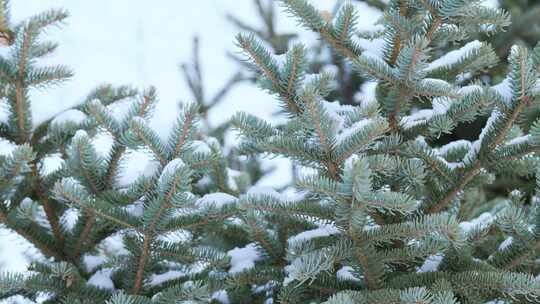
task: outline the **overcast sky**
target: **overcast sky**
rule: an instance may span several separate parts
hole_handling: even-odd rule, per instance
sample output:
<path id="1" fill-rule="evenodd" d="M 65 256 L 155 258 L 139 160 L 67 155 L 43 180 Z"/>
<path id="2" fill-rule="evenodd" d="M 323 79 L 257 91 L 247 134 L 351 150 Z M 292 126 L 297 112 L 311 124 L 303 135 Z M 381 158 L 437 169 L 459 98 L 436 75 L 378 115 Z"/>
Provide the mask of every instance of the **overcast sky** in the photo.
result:
<path id="1" fill-rule="evenodd" d="M 249 23 L 257 24 L 261 21 L 257 17 L 251 0 L 210 0 L 188 1 L 162 0 L 153 1 L 139 0 L 20 0 L 12 2 L 12 16 L 18 20 L 49 8 L 66 8 L 71 15 L 63 29 L 51 31 L 50 38 L 61 42 L 55 57 L 49 58 L 50 62 L 66 64 L 76 71 L 74 79 L 52 93 L 48 90 L 46 96 L 39 95 L 38 104 L 34 104 L 34 115 L 37 120 L 47 118 L 63 108 L 80 101 L 90 89 L 101 83 L 130 84 L 141 87 L 152 85 L 157 86 L 161 102 L 158 111 L 160 118 L 156 126 L 166 126 L 174 117 L 176 104 L 180 99 L 189 101 L 191 97 L 178 69 L 179 62 L 190 58 L 192 37 L 198 34 L 201 38 L 201 55 L 206 83 L 210 91 L 215 90 L 236 70 L 235 63 L 226 58 L 226 51 L 235 51 L 234 37 L 239 31 L 226 20 L 225 15 L 229 11 Z M 222 121 L 237 110 L 247 110 L 267 117 L 275 107 L 267 95 L 252 87 L 244 86 L 232 92 L 227 106 L 212 114 L 211 120 L 215 122 Z M 295 28 L 295 21 L 288 18 L 279 18 L 278 29 Z M 323 7 L 331 8 L 333 0 L 318 0 Z"/>

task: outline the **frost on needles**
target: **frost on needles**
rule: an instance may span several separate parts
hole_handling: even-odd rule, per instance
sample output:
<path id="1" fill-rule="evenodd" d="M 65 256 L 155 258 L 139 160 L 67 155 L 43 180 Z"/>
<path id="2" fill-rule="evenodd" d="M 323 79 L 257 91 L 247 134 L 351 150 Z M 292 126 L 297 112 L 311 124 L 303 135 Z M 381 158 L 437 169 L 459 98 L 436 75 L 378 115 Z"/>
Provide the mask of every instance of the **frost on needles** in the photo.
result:
<path id="1" fill-rule="evenodd" d="M 0 299 L 19 297 L 51 303 L 439 303 L 538 303 L 540 297 L 539 261 L 540 239 L 539 164 L 540 120 L 523 119 L 540 101 L 540 46 L 532 49 L 517 44 L 510 49 L 508 76 L 498 84 L 489 82 L 490 70 L 500 60 L 488 42 L 469 38 L 497 35 L 509 25 L 509 17 L 503 10 L 484 7 L 476 0 L 390 0 L 377 28 L 365 32 L 356 26 L 360 13 L 348 2 L 329 18 L 305 0 L 282 0 L 283 7 L 304 26 L 313 31 L 356 72 L 369 81 L 372 93 L 354 106 L 325 99 L 336 88 L 332 73 L 308 74 L 312 49 L 301 44 L 292 45 L 281 58 L 253 35 L 241 34 L 236 38 L 248 64 L 258 73 L 260 86 L 276 97 L 287 120 L 278 125 L 246 113 L 239 113 L 230 120 L 240 137 L 239 147 L 227 152 L 197 124 L 202 108 L 183 103 L 180 116 L 166 139 L 148 125 L 157 96 L 153 88 L 141 91 L 125 87 L 102 86 L 90 93 L 84 102 L 47 121 L 34 124 L 31 118 L 30 90 L 56 84 L 72 75 L 66 68 L 37 65 L 43 55 L 54 50 L 55 44 L 42 41 L 43 29 L 63 19 L 66 13 L 51 11 L 12 26 L 4 0 L 0 28 L 8 36 L 9 50 L 0 60 L 1 95 L 10 115 L 0 125 L 0 137 L 12 152 L 0 158 L 0 223 L 32 243 L 43 255 L 33 263 L 27 273 L 7 273 L 0 276 Z M 281 156 L 293 160 L 299 174 L 291 188 L 295 192 L 253 186 L 253 175 L 247 172 L 247 156 Z M 458 140 L 442 145 L 436 140 L 482 118 L 486 121 L 476 140 Z M 537 179 L 536 186 L 521 185 L 495 197 L 485 195 L 490 185 L 503 182 L 506 175 Z M 149 159 L 146 168 L 137 176 L 121 177 L 133 153 L 145 153 Z M 97 151 L 95 141 L 103 135 L 112 143 L 105 153 Z M 62 160 L 56 170 L 43 170 L 45 160 L 53 156 Z M 119 104 L 128 109 L 118 114 Z"/>

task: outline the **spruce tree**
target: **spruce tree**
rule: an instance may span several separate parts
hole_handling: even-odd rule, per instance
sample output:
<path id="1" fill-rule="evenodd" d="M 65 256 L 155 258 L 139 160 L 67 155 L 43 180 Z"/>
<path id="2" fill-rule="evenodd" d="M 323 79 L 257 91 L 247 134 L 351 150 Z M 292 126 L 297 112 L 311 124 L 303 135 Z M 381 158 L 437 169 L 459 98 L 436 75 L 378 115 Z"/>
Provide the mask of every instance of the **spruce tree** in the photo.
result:
<path id="1" fill-rule="evenodd" d="M 494 68 L 483 72 L 482 82 L 497 83 L 504 79 L 507 69 L 507 57 L 511 46 L 516 43 L 521 43 L 533 48 L 536 44 L 540 36 L 539 13 L 540 7 L 536 1 L 528 0 L 486 0 L 479 3 L 501 8 L 508 12 L 512 22 L 505 30 L 493 35 L 489 33 L 468 33 L 464 41 L 469 42 L 479 39 L 491 43 L 501 62 Z M 348 68 L 346 60 L 335 50 L 321 39 L 319 43 L 311 42 L 306 45 L 309 59 L 308 73 L 320 73 L 326 70 L 334 71 L 336 84 L 327 98 L 337 100 L 342 104 L 354 104 L 361 101 L 364 97 L 361 91 L 371 89 L 371 84 L 364 77 Z M 284 48 L 273 41 L 286 41 L 280 44 L 289 45 L 297 39 L 298 34 L 293 32 L 278 32 L 273 25 L 277 22 L 275 10 L 279 5 L 276 1 L 253 0 L 256 11 L 262 20 L 265 26 L 258 28 L 247 24 L 238 17 L 228 16 L 243 32 L 250 32 L 267 45 L 272 52 L 279 55 L 284 53 Z M 355 5 L 356 9 L 361 12 L 362 19 L 373 19 L 382 14 L 388 5 L 389 1 L 383 0 L 350 0 L 351 4 Z M 476 129 L 480 128 L 486 122 L 482 119 L 468 123 L 463 123 L 464 127 L 457 128 L 451 133 L 441 137 L 438 141 L 442 144 L 455 140 L 464 139 L 470 140 L 478 136 Z M 362 38 L 370 38 L 378 31 L 382 30 L 379 24 L 371 24 L 363 20 L 357 28 L 357 35 Z M 334 8 L 330 11 L 321 12 L 324 18 L 332 18 L 337 12 L 342 1 L 335 1 Z M 445 52 L 451 51 L 455 46 L 450 42 L 438 51 Z M 530 115 L 533 119 L 539 110 L 533 107 Z M 273 20 L 270 24 L 265 20 Z M 256 76 L 249 78 L 255 80 Z M 515 183 L 519 181 L 508 180 Z M 360 39 L 360 43 L 366 41 Z"/>
<path id="2" fill-rule="evenodd" d="M 259 227 L 251 228 L 261 255 L 267 257 L 253 276 L 259 278 L 261 273 L 281 272 L 284 279 L 267 281 L 266 291 L 281 303 L 325 302 L 330 303 L 480 303 L 497 300 L 521 303 L 536 303 L 540 294 L 540 282 L 534 278 L 538 273 L 538 200 L 534 191 L 528 198 L 527 189 L 518 189 L 495 199 L 485 196 L 485 189 L 504 175 L 529 176 L 536 174 L 538 166 L 536 133 L 539 123 L 524 123 L 523 116 L 539 99 L 539 45 L 533 50 L 518 44 L 510 49 L 508 74 L 502 83 L 491 87 L 476 80 L 479 74 L 497 64 L 498 59 L 491 45 L 477 40 L 465 43 L 467 37 L 480 34 L 494 35 L 508 26 L 509 18 L 505 11 L 483 7 L 476 1 L 389 1 L 383 20 L 384 30 L 367 41 L 356 36 L 355 23 L 359 16 L 351 5 L 345 4 L 333 19 L 329 20 L 305 0 L 282 0 L 286 9 L 306 27 L 316 32 L 358 72 L 377 83 L 375 96 L 356 106 L 344 106 L 325 100 L 331 85 L 330 75 L 306 75 L 306 51 L 302 45 L 292 46 L 284 59 L 276 58 L 253 35 L 240 35 L 237 42 L 261 76 L 260 85 L 278 98 L 290 120 L 278 127 L 245 113 L 238 114 L 234 120 L 242 135 L 242 148 L 247 153 L 263 153 L 290 157 L 303 167 L 304 176 L 296 181 L 297 188 L 305 192 L 302 200 L 286 200 L 267 195 L 247 195 L 240 199 L 240 205 Z M 473 121 L 485 115 L 490 117 L 475 141 L 459 140 L 438 147 L 437 138 L 454 130 L 462 122 Z M 446 53 L 448 42 L 461 45 Z"/>
<path id="3" fill-rule="evenodd" d="M 500 9 L 485 8 L 477 0 L 398 0 L 366 2 L 385 10 L 381 23 L 384 29 L 366 35 L 355 26 L 361 13 L 347 2 L 331 16 L 318 10 L 306 0 L 280 0 L 285 9 L 304 26 L 317 33 L 341 60 L 342 66 L 376 87 L 357 104 L 330 100 L 336 97 L 336 75 L 322 69 L 312 74 L 313 59 L 304 45 L 294 44 L 277 57 L 260 41 L 269 35 L 240 34 L 236 40 L 261 87 L 276 97 L 287 120 L 277 126 L 246 113 L 239 113 L 230 120 L 241 138 L 239 147 L 228 154 L 221 152 L 221 142 L 208 135 L 221 134 L 226 126 L 215 129 L 198 123 L 218 97 L 207 99 L 197 59 L 183 69 L 196 102 L 181 104 L 181 114 L 167 139 L 160 137 L 148 124 L 158 96 L 154 88 L 141 91 L 128 87 L 99 86 L 81 104 L 37 125 L 31 120 L 31 89 L 46 88 L 68 79 L 72 73 L 64 67 L 38 65 L 42 56 L 55 50 L 56 44 L 43 41 L 44 29 L 65 19 L 66 12 L 50 11 L 17 24 L 10 24 L 7 1 L 2 1 L 0 32 L 9 51 L 0 58 L 1 96 L 8 109 L 8 121 L 0 123 L 0 137 L 12 147 L 12 153 L 0 159 L 0 223 L 31 242 L 44 257 L 33 263 L 27 273 L 0 274 L 0 300 L 21 297 L 48 303 L 483 303 L 538 303 L 540 296 L 539 266 L 540 236 L 539 168 L 540 118 L 527 116 L 540 100 L 540 46 L 513 45 L 509 50 L 508 70 L 500 84 L 486 84 L 479 79 L 500 65 L 496 50 L 480 37 L 496 36 L 510 25 L 508 13 Z M 258 174 L 236 150 L 249 157 L 282 155 L 294 161 L 300 174 L 294 181 L 293 193 L 252 186 Z M 486 121 L 476 139 L 441 143 L 440 138 L 484 117 Z M 489 189 L 507 176 L 537 179 L 533 190 L 522 184 L 496 195 Z M 146 153 L 150 160 L 138 176 L 121 176 L 125 169 L 138 164 L 128 162 L 135 153 Z M 111 144 L 105 153 L 96 150 L 99 138 L 107 138 Z M 59 169 L 45 170 L 49 158 L 61 159 Z M 263 13 L 270 8 L 259 5 Z"/>
<path id="4" fill-rule="evenodd" d="M 10 24 L 7 1 L 2 1 L 2 33 L 5 37 L 7 50 L 0 58 L 1 96 L 8 113 L 8 119 L 0 125 L 1 143 L 10 147 L 11 153 L 0 158 L 0 224 L 23 237 L 41 253 L 42 257 L 33 262 L 26 273 L 5 273 L 0 276 L 0 300 L 21 297 L 47 303 L 147 303 L 154 296 L 154 302 L 169 303 L 185 300 L 210 301 L 221 285 L 230 259 L 225 249 L 242 244 L 242 234 L 231 220 L 234 208 L 235 194 L 251 183 L 248 173 L 231 170 L 217 140 L 202 133 L 198 121 L 202 111 L 198 104 L 181 104 L 181 114 L 165 142 L 147 125 L 158 98 L 155 89 L 151 88 L 141 91 L 127 86 L 117 87 L 102 85 L 90 93 L 82 103 L 43 122 L 33 122 L 31 114 L 31 92 L 37 88 L 45 89 L 71 78 L 72 72 L 64 66 L 45 66 L 40 62 L 42 57 L 54 51 L 58 44 L 43 40 L 48 28 L 60 24 L 68 15 L 63 11 L 48 11 L 16 24 Z M 147 163 L 129 163 L 130 155 L 146 153 L 151 160 Z M 124 176 L 126 167 L 146 165 L 138 176 Z M 50 169 L 47 164 L 52 159 L 61 165 Z M 103 145 L 109 142 L 109 146 L 103 153 Z"/>

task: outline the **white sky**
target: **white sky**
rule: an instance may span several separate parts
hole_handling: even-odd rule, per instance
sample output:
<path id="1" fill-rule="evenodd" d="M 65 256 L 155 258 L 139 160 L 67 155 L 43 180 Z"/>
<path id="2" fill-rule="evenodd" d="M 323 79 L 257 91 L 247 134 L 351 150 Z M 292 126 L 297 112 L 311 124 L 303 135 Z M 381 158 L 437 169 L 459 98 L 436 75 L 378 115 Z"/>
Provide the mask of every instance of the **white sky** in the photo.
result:
<path id="1" fill-rule="evenodd" d="M 161 101 L 158 110 L 159 121 L 154 121 L 154 126 L 160 129 L 169 125 L 175 116 L 176 105 L 179 100 L 189 101 L 191 97 L 178 68 L 180 61 L 189 60 L 191 53 L 191 39 L 197 33 L 201 38 L 201 55 L 206 84 L 210 91 L 217 90 L 226 79 L 236 71 L 236 64 L 226 57 L 226 51 L 235 51 L 234 38 L 238 30 L 226 20 L 225 13 L 231 12 L 249 22 L 256 24 L 260 21 L 250 0 L 210 0 L 188 1 L 159 0 L 155 1 L 137 0 L 20 0 L 12 2 L 12 16 L 17 20 L 52 7 L 64 7 L 71 15 L 64 29 L 51 31 L 50 39 L 60 41 L 60 46 L 55 56 L 50 58 L 49 62 L 66 64 L 76 71 L 74 79 L 52 93 L 48 90 L 45 96 L 40 95 L 34 108 L 34 119 L 41 120 L 51 116 L 61 109 L 80 101 L 88 91 L 100 83 L 131 84 L 140 87 L 151 85 L 157 86 Z M 227 105 L 212 113 L 210 119 L 214 122 L 222 121 L 239 110 L 246 110 L 267 118 L 276 106 L 266 94 L 251 86 L 242 86 L 227 99 Z M 279 18 L 278 29 L 296 28 L 295 21 L 290 18 Z M 331 7 L 334 0 L 319 1 L 326 7 Z"/>

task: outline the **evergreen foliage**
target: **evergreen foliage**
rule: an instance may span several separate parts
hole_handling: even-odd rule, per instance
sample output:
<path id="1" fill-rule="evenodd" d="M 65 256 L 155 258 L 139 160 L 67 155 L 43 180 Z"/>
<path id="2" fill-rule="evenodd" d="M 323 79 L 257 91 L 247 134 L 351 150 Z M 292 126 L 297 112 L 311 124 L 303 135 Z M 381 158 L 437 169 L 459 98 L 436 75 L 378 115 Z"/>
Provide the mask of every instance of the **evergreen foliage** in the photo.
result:
<path id="1" fill-rule="evenodd" d="M 275 287 L 276 297 L 282 303 L 302 303 L 327 299 L 328 303 L 412 303 L 479 303 L 497 299 L 536 303 L 539 290 L 536 259 L 539 249 L 534 238 L 524 236 L 534 234 L 537 200 L 535 196 L 527 202 L 519 191 L 509 193 L 507 198 L 485 199 L 485 188 L 501 175 L 526 176 L 535 175 L 537 166 L 533 130 L 521 117 L 538 101 L 538 73 L 534 50 L 519 45 L 513 46 L 509 56 L 509 71 L 503 84 L 491 87 L 474 80 L 486 70 L 496 65 L 499 59 L 490 45 L 480 41 L 465 42 L 480 33 L 494 35 L 509 25 L 509 16 L 502 10 L 483 7 L 474 1 L 390 1 L 382 21 L 384 30 L 370 38 L 371 43 L 382 41 L 383 47 L 380 51 L 364 47 L 354 28 L 356 13 L 351 5 L 345 4 L 330 21 L 306 0 L 283 0 L 284 7 L 305 26 L 316 32 L 356 70 L 366 78 L 377 82 L 375 101 L 353 106 L 342 106 L 325 100 L 327 92 L 325 77 L 312 76 L 301 70 L 305 54 L 294 52 L 302 46 L 291 47 L 285 60 L 279 62 L 252 36 L 239 35 L 238 43 L 261 74 L 261 86 L 280 97 L 290 119 L 285 125 L 276 127 L 246 114 L 238 114 L 234 120 L 242 135 L 242 147 L 246 153 L 265 153 L 293 158 L 307 172 L 296 183 L 313 202 L 309 208 L 295 208 L 293 201 L 285 205 L 268 198 L 250 199 L 250 205 L 261 213 L 261 220 L 287 216 L 320 227 L 311 229 L 311 237 L 296 238 L 287 221 L 276 222 L 275 231 L 288 230 L 286 238 L 274 232 L 274 246 L 288 242 L 280 248 L 287 263 L 285 280 Z M 485 115 L 489 118 L 478 139 L 472 142 L 463 140 L 437 147 L 437 138 L 453 131 L 460 123 L 473 121 Z M 265 253 L 271 252 L 271 232 L 262 246 Z M 447 53 L 446 42 L 463 45 Z M 286 87 L 280 79 L 292 79 Z M 522 236 L 513 236 L 519 229 Z"/>
<path id="2" fill-rule="evenodd" d="M 154 88 L 141 91 L 126 86 L 118 87 L 103 85 L 91 92 L 82 103 L 43 122 L 32 122 L 30 103 L 31 90 L 57 85 L 71 76 L 69 69 L 61 66 L 44 67 L 40 62 L 41 57 L 54 51 L 57 44 L 41 40 L 46 28 L 59 23 L 68 15 L 62 11 L 46 12 L 14 25 L 9 23 L 7 1 L 2 1 L 4 21 L 10 36 L 7 55 L 2 58 L 2 99 L 9 113 L 8 120 L 1 125 L 2 144 L 12 147 L 11 155 L 0 157 L 1 185 L 0 223 L 23 237 L 39 250 L 42 255 L 25 274 L 4 274 L 0 279 L 0 300 L 18 295 L 33 300 L 45 296 L 45 303 L 120 303 L 137 301 L 148 302 L 147 296 L 160 295 L 159 303 L 169 303 L 184 299 L 210 299 L 215 290 L 219 290 L 230 258 L 225 250 L 237 229 L 230 220 L 235 211 L 233 195 L 250 184 L 249 166 L 239 165 L 243 172 L 230 169 L 218 141 L 203 134 L 199 129 L 200 106 L 196 104 L 181 104 L 181 115 L 165 140 L 147 125 L 158 97 Z M 123 176 L 125 168 L 131 166 L 130 155 L 145 152 L 151 159 L 138 177 Z M 54 159 L 61 165 L 49 172 L 47 163 Z M 141 297 L 128 297 L 116 294 L 115 290 L 121 290 Z M 108 140 L 110 146 L 103 152 Z"/>
<path id="3" fill-rule="evenodd" d="M 181 105 L 181 113 L 167 138 L 160 137 L 148 124 L 157 99 L 156 89 L 137 90 L 129 87 L 100 86 L 79 105 L 47 121 L 33 124 L 30 107 L 30 90 L 60 84 L 72 75 L 67 67 L 44 67 L 37 64 L 42 56 L 53 51 L 57 45 L 38 39 L 44 29 L 66 18 L 65 12 L 50 11 L 13 26 L 10 22 L 7 1 L 2 1 L 0 28 L 10 51 L 0 59 L 1 96 L 8 109 L 8 120 L 0 124 L 0 137 L 13 147 L 11 154 L 0 158 L 0 223 L 31 242 L 43 255 L 25 274 L 7 273 L 0 276 L 0 300 L 20 296 L 33 300 L 45 296 L 43 303 L 378 303 L 536 303 L 540 300 L 540 180 L 539 176 L 540 118 L 527 116 L 540 102 L 540 44 L 533 48 L 518 43 L 510 48 L 504 80 L 493 86 L 480 80 L 499 65 L 499 52 L 481 38 L 486 35 L 496 37 L 510 25 L 510 15 L 503 10 L 484 7 L 477 1 L 453 0 L 414 0 L 366 1 L 386 11 L 380 22 L 383 28 L 368 35 L 356 26 L 361 14 L 348 2 L 331 16 L 318 10 L 306 0 L 280 0 L 284 8 L 305 27 L 317 33 L 340 59 L 346 68 L 372 83 L 376 92 L 356 104 L 329 101 L 336 91 L 334 74 L 326 71 L 311 75 L 313 61 L 306 46 L 297 44 L 284 48 L 292 36 L 276 36 L 271 9 L 256 1 L 267 30 L 236 37 L 247 67 L 252 68 L 262 89 L 275 96 L 287 121 L 277 126 L 247 113 L 237 113 L 230 122 L 240 136 L 240 145 L 227 154 L 221 152 L 223 133 L 229 124 L 214 129 L 197 123 L 241 76 L 236 76 L 213 98 L 205 97 L 195 41 L 193 66 L 182 67 L 196 103 Z M 262 170 L 245 162 L 247 157 L 282 156 L 293 160 L 300 174 L 294 181 L 295 194 L 253 187 Z M 463 127 L 464 123 L 486 121 L 477 139 L 441 143 L 441 137 Z M 537 179 L 533 190 L 524 184 L 494 197 L 489 188 L 507 176 Z M 130 166 L 129 155 L 142 152 L 151 157 L 148 167 L 135 178 L 122 178 L 123 169 Z M 52 157 L 61 158 L 61 167 L 45 173 L 45 162 Z M 110 138 L 110 148 L 104 153 L 97 150 L 95 142 L 101 137 Z M 282 51 L 278 57 L 265 44 Z M 238 26 L 249 28 L 233 17 Z"/>

